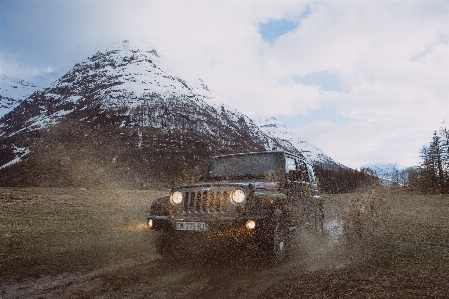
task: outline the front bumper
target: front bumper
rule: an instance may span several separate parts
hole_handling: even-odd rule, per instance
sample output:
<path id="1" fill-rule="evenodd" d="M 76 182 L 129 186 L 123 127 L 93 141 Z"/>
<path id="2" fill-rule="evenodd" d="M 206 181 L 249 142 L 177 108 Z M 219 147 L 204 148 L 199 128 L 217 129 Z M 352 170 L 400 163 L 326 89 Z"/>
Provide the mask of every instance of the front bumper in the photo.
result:
<path id="1" fill-rule="evenodd" d="M 151 230 L 160 231 L 177 231 L 180 233 L 202 233 L 207 232 L 207 233 L 236 231 L 259 232 L 266 230 L 269 225 L 269 219 L 258 216 L 259 217 L 243 217 L 236 219 L 188 219 L 180 218 L 178 219 L 167 216 L 150 216 L 146 219 L 149 224 L 151 219 L 151 225 L 148 225 Z M 206 226 L 206 231 L 181 230 L 177 230 L 176 226 L 176 222 L 204 222 Z M 250 229 L 246 228 L 246 225 L 249 220 L 255 221 L 255 225 L 254 229 Z"/>

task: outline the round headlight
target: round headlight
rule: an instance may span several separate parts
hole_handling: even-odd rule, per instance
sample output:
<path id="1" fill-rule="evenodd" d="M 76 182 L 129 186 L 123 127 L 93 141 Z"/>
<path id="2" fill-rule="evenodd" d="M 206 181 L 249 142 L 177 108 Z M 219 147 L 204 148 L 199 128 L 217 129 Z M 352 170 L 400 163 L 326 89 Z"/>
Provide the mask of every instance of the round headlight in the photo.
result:
<path id="1" fill-rule="evenodd" d="M 180 204 L 182 201 L 182 193 L 179 191 L 175 191 L 175 192 L 171 194 L 170 199 L 171 203 L 174 204 Z"/>
<path id="2" fill-rule="evenodd" d="M 235 189 L 231 194 L 230 197 L 231 201 L 236 204 L 239 204 L 243 202 L 245 198 L 245 192 L 243 190 L 239 189 Z"/>

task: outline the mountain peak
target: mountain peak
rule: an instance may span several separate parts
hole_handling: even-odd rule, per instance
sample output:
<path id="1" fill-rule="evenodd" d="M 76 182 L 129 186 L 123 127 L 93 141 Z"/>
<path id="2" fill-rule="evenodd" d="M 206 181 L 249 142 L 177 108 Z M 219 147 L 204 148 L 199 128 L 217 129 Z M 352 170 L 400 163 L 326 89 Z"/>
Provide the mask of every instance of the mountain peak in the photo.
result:
<path id="1" fill-rule="evenodd" d="M 132 50 L 149 51 L 147 50 L 153 51 L 151 50 L 156 51 L 150 42 L 143 38 L 139 39 L 127 40 L 125 40 L 120 41 L 110 44 L 107 46 L 107 50 L 114 50 L 119 49 L 128 50 Z M 155 53 L 157 57 L 157 52 L 155 52 Z"/>
<path id="2" fill-rule="evenodd" d="M 21 79 L 15 78 L 10 77 L 5 75 L 0 75 L 0 118 L 7 113 L 20 104 L 21 101 L 31 94 L 38 88 L 35 84 Z"/>
<path id="3" fill-rule="evenodd" d="M 271 117 L 266 119 L 265 120 L 265 121 L 260 122 L 259 125 L 260 127 L 269 128 L 285 128 L 286 130 L 286 126 L 282 123 L 278 121 L 275 117 Z"/>

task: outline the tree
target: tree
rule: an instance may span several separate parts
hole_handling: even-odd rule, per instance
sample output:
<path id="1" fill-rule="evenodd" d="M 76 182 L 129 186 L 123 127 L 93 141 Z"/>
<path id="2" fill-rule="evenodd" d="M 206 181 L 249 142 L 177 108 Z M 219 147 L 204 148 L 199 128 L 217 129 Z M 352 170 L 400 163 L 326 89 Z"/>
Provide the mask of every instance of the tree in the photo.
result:
<path id="1" fill-rule="evenodd" d="M 420 162 L 418 179 L 413 178 L 415 183 L 419 182 L 421 191 L 428 193 L 447 193 L 449 189 L 448 168 L 449 170 L 449 133 L 447 129 L 442 126 L 439 131 L 434 132 L 429 146 L 423 146 L 421 150 L 421 156 L 422 162 Z"/>

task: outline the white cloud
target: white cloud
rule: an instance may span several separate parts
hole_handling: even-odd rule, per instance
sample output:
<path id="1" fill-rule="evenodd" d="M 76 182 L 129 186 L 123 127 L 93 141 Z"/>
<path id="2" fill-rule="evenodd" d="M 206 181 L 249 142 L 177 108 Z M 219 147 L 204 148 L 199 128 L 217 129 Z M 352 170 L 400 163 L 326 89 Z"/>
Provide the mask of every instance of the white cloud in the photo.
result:
<path id="1" fill-rule="evenodd" d="M 339 74 L 342 81 L 350 87 L 350 93 L 323 93 L 315 98 L 318 106 L 331 101 L 345 116 L 353 118 L 355 122 L 338 125 L 319 122 L 300 129 L 305 139 L 312 142 L 342 163 L 359 166 L 368 160 L 382 160 L 394 162 L 407 156 L 408 163 L 416 163 L 420 147 L 430 139 L 432 131 L 436 129 L 448 113 L 449 51 L 448 45 L 449 37 L 447 24 L 449 20 L 448 4 L 443 2 L 434 3 L 414 2 L 357 2 L 344 2 L 350 5 L 341 5 L 342 2 L 325 2 L 316 4 L 309 16 L 294 33 L 280 37 L 268 55 L 280 66 L 278 72 L 296 72 L 302 76 L 309 73 L 330 70 Z M 411 142 L 402 147 L 393 146 L 397 140 L 419 140 Z M 422 9 L 426 5 L 434 6 L 434 10 Z M 390 151 L 384 149 L 386 144 L 390 146 Z"/>
<path id="2" fill-rule="evenodd" d="M 330 105 L 354 121 L 336 125 L 332 121 L 312 123 L 298 130 L 304 133 L 303 137 L 340 162 L 358 167 L 369 162 L 397 162 L 401 159 L 416 160 L 420 146 L 428 140 L 449 112 L 449 26 L 449 3 L 445 1 L 311 1 L 305 2 L 267 1 L 206 1 L 116 2 L 86 1 L 69 4 L 41 1 L 36 6 L 42 5 L 46 19 L 41 21 L 39 10 L 26 9 L 26 13 L 34 17 L 13 16 L 25 22 L 20 27 L 20 39 L 26 40 L 26 31 L 37 32 L 26 28 L 26 20 L 30 19 L 34 27 L 41 28 L 41 36 L 35 37 L 29 47 L 47 54 L 28 52 L 29 58 L 36 54 L 37 63 L 6 63 L 5 55 L 0 55 L 0 72 L 6 72 L 20 65 L 25 72 L 52 67 L 60 71 L 70 69 L 75 63 L 119 40 L 144 38 L 181 70 L 187 70 L 192 76 L 201 77 L 216 95 L 247 114 L 256 117 L 305 115 L 309 110 Z M 273 45 L 264 42 L 258 32 L 258 25 L 273 19 L 298 19 L 306 9 L 309 13 L 295 30 L 277 38 Z M 304 77 L 310 73 L 328 72 L 336 75 L 343 85 L 348 87 L 346 92 L 322 91 L 319 86 L 306 86 L 292 80 L 293 76 Z M 403 142 L 403 146 L 397 146 L 396 141 Z M 7 53 L 1 46 L 0 53 Z"/>

